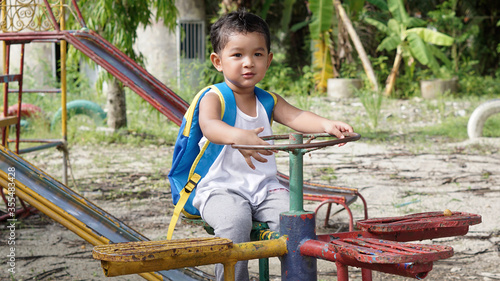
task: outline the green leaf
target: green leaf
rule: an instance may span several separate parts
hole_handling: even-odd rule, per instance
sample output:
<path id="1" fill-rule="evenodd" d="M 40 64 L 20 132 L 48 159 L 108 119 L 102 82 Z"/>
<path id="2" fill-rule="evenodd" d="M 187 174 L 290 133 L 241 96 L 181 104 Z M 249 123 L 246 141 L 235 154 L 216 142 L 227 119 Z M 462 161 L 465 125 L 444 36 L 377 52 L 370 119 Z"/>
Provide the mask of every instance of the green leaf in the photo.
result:
<path id="1" fill-rule="evenodd" d="M 260 14 L 261 18 L 263 18 L 265 21 L 269 10 L 272 3 L 273 2 L 275 1 L 271 0 L 266 0 L 264 3 L 263 7 Z"/>
<path id="2" fill-rule="evenodd" d="M 409 21 L 409 16 L 405 9 L 405 7 L 402 0 L 388 0 L 388 4 L 389 10 L 391 13 L 394 19 L 396 20 L 400 23 L 407 25 Z"/>
<path id="3" fill-rule="evenodd" d="M 400 24 L 394 19 L 390 19 L 388 22 L 387 27 L 388 25 L 389 34 L 394 35 L 400 35 L 402 31 L 401 30 Z"/>
<path id="4" fill-rule="evenodd" d="M 358 12 L 362 10 L 363 9 L 365 0 L 350 0 L 348 1 L 344 1 L 349 4 L 349 8 L 351 12 Z"/>
<path id="5" fill-rule="evenodd" d="M 451 37 L 443 33 L 426 28 L 413 28 L 407 30 L 408 33 L 412 33 L 416 34 L 423 40 L 428 43 L 430 43 L 436 45 L 445 46 L 449 46 L 453 44 L 454 39 Z"/>
<path id="6" fill-rule="evenodd" d="M 156 9 L 156 21 L 160 20 L 158 19 L 163 19 L 165 26 L 170 29 L 168 30 L 175 31 L 177 24 L 177 17 L 179 13 L 175 5 L 175 0 L 155 0 L 152 7 Z"/>
<path id="7" fill-rule="evenodd" d="M 453 68 L 452 63 L 446 55 L 446 54 L 441 51 L 440 49 L 433 45 L 427 45 L 427 46 L 433 55 L 434 56 L 443 62 L 448 69 L 452 69 Z"/>
<path id="8" fill-rule="evenodd" d="M 310 18 L 309 20 L 301 22 L 294 24 L 291 28 L 290 26 L 290 31 L 295 32 L 309 25 L 312 21 Z"/>
<path id="9" fill-rule="evenodd" d="M 289 26 L 292 15 L 292 9 L 295 2 L 295 0 L 285 0 L 284 6 L 285 8 L 283 11 L 281 21 L 281 29 L 286 32 L 289 28 L 287 27 Z"/>
<path id="10" fill-rule="evenodd" d="M 368 0 L 366 1 L 372 4 L 383 11 L 389 11 L 387 1 L 383 0 Z"/>
<path id="11" fill-rule="evenodd" d="M 369 24 L 375 26 L 378 30 L 387 34 L 389 33 L 388 28 L 386 24 L 377 20 L 370 18 L 365 18 L 364 21 Z"/>
<path id="12" fill-rule="evenodd" d="M 407 37 L 409 44 L 410 51 L 413 57 L 418 60 L 421 64 L 426 65 L 428 65 L 429 61 L 432 56 L 431 52 L 428 49 L 425 42 L 415 33 L 409 33 Z"/>
<path id="13" fill-rule="evenodd" d="M 395 49 L 401 44 L 401 40 L 399 36 L 398 35 L 394 35 L 387 37 L 381 41 L 377 49 L 377 51 L 385 50 L 390 51 Z"/>
<path id="14" fill-rule="evenodd" d="M 407 27 L 411 28 L 412 27 L 421 27 L 426 25 L 427 23 L 426 21 L 419 18 L 411 17 L 410 17 L 408 22 Z"/>
<path id="15" fill-rule="evenodd" d="M 333 16 L 334 8 L 332 0 L 311 0 L 309 6 L 313 16 L 313 20 L 310 25 L 311 39 L 319 39 L 322 33 L 329 30 L 331 27 Z"/>

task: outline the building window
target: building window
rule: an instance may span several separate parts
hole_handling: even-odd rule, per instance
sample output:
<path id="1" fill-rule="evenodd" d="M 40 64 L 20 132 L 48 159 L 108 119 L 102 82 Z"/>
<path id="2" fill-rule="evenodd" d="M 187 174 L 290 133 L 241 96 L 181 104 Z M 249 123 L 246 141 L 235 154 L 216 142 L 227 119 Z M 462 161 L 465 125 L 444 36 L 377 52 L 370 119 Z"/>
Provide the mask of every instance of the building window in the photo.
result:
<path id="1" fill-rule="evenodd" d="M 204 60 L 205 50 L 205 25 L 204 21 L 180 21 L 178 26 L 179 30 L 178 34 L 179 50 L 179 54 L 182 59 L 188 59 L 190 60 L 195 59 Z"/>

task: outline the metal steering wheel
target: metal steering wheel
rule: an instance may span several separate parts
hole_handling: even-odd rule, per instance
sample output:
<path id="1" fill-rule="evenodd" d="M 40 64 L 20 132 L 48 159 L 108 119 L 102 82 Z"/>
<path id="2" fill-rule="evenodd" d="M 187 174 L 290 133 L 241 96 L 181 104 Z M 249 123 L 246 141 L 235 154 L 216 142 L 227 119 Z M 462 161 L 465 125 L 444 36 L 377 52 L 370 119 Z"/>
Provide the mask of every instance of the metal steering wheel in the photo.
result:
<path id="1" fill-rule="evenodd" d="M 259 145 L 232 145 L 232 147 L 236 149 L 255 150 L 280 150 L 284 151 L 303 150 L 306 152 L 342 143 L 345 143 L 359 140 L 361 136 L 357 133 L 343 133 L 345 137 L 341 139 L 337 138 L 334 136 L 326 133 L 312 134 L 302 134 L 298 134 L 280 135 L 265 136 L 261 138 L 266 141 L 271 140 L 280 140 L 289 139 L 291 143 L 285 144 Z M 335 138 L 335 139 L 317 142 L 313 142 L 313 140 L 318 138 Z M 299 143 L 294 143 L 294 141 L 297 137 L 297 135 L 301 136 L 306 142 L 299 141 Z"/>

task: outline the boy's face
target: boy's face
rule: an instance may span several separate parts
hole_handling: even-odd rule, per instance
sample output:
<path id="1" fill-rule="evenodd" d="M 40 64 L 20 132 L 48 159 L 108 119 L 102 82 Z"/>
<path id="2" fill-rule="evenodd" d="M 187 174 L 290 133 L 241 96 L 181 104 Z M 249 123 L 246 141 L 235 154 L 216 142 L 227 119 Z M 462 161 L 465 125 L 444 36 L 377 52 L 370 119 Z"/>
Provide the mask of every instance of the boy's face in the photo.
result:
<path id="1" fill-rule="evenodd" d="M 211 60 L 213 64 L 218 71 L 222 71 L 226 82 L 234 91 L 253 90 L 254 86 L 264 78 L 266 72 L 269 67 L 273 57 L 272 53 L 268 53 L 265 38 L 262 34 L 255 32 L 249 33 L 235 33 L 230 35 L 229 40 L 223 49 L 219 54 L 215 53 L 211 53 Z"/>

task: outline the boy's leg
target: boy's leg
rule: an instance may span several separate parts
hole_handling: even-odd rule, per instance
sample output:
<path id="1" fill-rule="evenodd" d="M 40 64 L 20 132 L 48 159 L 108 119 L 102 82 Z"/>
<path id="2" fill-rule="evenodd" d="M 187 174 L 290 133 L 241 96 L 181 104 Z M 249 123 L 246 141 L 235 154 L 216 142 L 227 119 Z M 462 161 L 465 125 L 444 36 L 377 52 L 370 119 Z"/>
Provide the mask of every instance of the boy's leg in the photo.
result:
<path id="1" fill-rule="evenodd" d="M 236 193 L 231 193 L 224 190 L 217 190 L 212 193 L 208 199 L 203 210 L 202 218 L 214 229 L 215 236 L 230 239 L 235 243 L 250 242 L 250 233 L 252 226 L 252 217 L 250 205 L 248 201 Z M 236 264 L 235 268 L 236 276 L 235 280 L 245 281 L 249 280 L 248 265 L 248 261 L 241 261 Z M 215 267 L 215 273 L 218 281 L 223 281 L 223 265 L 218 263 Z"/>
<path id="2" fill-rule="evenodd" d="M 281 190 L 277 190 L 269 192 L 267 198 L 256 208 L 254 208 L 254 212 L 253 216 L 254 220 L 267 223 L 271 231 L 279 232 L 279 221 L 281 213 L 289 211 L 289 204 L 290 198 L 289 191 L 280 189 Z"/>

